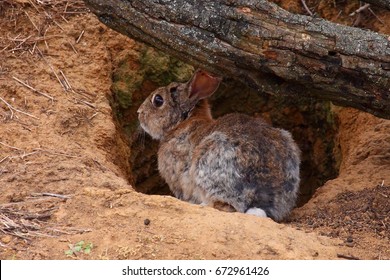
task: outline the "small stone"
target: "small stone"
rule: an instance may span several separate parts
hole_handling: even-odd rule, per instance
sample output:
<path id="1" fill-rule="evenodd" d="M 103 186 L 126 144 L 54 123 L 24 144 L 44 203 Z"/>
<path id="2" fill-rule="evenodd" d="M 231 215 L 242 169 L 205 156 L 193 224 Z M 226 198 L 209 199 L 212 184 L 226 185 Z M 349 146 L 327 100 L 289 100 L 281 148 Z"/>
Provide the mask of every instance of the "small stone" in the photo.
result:
<path id="1" fill-rule="evenodd" d="M 12 238 L 11 236 L 7 235 L 1 238 L 1 242 L 7 244 L 10 242 L 11 242 Z"/>
<path id="2" fill-rule="evenodd" d="M 344 221 L 348 222 L 352 220 L 350 216 L 348 216 L 348 215 L 344 217 Z"/>
<path id="3" fill-rule="evenodd" d="M 148 226 L 149 225 L 151 221 L 149 219 L 145 219 L 144 221 L 144 225 Z"/>
<path id="4" fill-rule="evenodd" d="M 352 243 L 353 242 L 353 238 L 350 236 L 349 236 L 346 241 L 349 243 Z"/>

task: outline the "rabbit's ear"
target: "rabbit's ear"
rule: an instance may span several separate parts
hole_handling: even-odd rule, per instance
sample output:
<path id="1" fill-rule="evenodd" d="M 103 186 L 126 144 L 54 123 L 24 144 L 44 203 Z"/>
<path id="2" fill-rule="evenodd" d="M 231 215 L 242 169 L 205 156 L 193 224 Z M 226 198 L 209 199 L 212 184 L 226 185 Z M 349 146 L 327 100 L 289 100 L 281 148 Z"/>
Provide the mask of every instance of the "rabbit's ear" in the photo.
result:
<path id="1" fill-rule="evenodd" d="M 195 98 L 198 100 L 206 98 L 212 95 L 217 89 L 222 79 L 219 77 L 215 77 L 203 70 L 198 69 L 195 73 L 190 82 L 189 89 L 189 98 L 191 99 Z"/>

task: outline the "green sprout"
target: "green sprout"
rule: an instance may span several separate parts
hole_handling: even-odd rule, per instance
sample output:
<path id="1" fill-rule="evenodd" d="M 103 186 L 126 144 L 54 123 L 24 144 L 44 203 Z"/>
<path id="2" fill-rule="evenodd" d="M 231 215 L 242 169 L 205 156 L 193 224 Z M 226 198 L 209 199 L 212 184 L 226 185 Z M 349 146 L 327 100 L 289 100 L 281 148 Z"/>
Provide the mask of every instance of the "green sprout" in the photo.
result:
<path id="1" fill-rule="evenodd" d="M 81 252 L 82 253 L 89 254 L 91 251 L 93 247 L 93 245 L 91 242 L 87 243 L 83 242 L 85 241 L 80 241 L 77 243 L 73 244 L 69 244 L 69 250 L 66 250 L 65 253 L 67 256 L 71 256 L 76 255 Z"/>

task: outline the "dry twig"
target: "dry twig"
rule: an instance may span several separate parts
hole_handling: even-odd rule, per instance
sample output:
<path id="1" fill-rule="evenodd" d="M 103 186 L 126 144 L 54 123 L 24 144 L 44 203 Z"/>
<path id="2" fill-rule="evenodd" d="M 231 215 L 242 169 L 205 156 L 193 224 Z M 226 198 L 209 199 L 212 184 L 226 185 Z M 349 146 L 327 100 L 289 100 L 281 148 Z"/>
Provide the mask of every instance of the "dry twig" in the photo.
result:
<path id="1" fill-rule="evenodd" d="M 66 91 L 66 88 L 60 78 L 57 74 L 53 67 L 50 63 L 45 57 L 38 47 L 35 49 L 37 49 L 40 55 L 40 56 L 49 67 L 57 79 L 58 81 L 65 91 Z"/>
<path id="2" fill-rule="evenodd" d="M 82 234 L 87 232 L 91 232 L 93 230 L 89 229 L 85 229 L 73 228 L 67 228 L 67 231 L 56 228 L 48 228 L 48 230 L 49 230 L 60 233 L 69 235 L 74 234 Z"/>
<path id="3" fill-rule="evenodd" d="M 354 16 L 359 13 L 360 13 L 365 10 L 369 8 L 370 6 L 370 4 L 366 4 L 360 7 L 349 15 L 350 16 Z"/>
<path id="4" fill-rule="evenodd" d="M 96 109 L 96 106 L 93 104 L 87 101 L 83 100 L 78 100 L 78 102 L 86 105 L 94 109 Z"/>
<path id="5" fill-rule="evenodd" d="M 68 42 L 68 43 L 71 47 L 73 51 L 77 54 L 78 54 L 78 52 L 75 47 L 74 47 L 72 43 Z"/>
<path id="6" fill-rule="evenodd" d="M 36 6 L 33 1 L 29 0 L 29 2 L 39 14 L 40 11 L 39 10 Z"/>
<path id="7" fill-rule="evenodd" d="M 352 255 L 348 256 L 348 255 L 341 254 L 337 254 L 337 257 L 340 258 L 351 260 L 360 260 L 360 259 Z"/>
<path id="8" fill-rule="evenodd" d="M 377 20 L 383 24 L 385 24 L 385 22 L 379 18 L 373 10 L 369 7 L 368 10 L 369 10 L 371 14 L 375 16 Z"/>
<path id="9" fill-rule="evenodd" d="M 37 26 L 33 21 L 29 15 L 27 11 L 24 11 L 29 20 L 36 30 L 39 32 L 39 28 Z"/>
<path id="10" fill-rule="evenodd" d="M 314 15 L 312 11 L 311 11 L 307 5 L 305 0 L 301 0 L 301 2 L 304 8 L 308 13 L 309 15 L 313 17 Z"/>
<path id="11" fill-rule="evenodd" d="M 9 156 L 6 156 L 0 160 L 0 164 L 1 163 L 10 158 Z"/>
<path id="12" fill-rule="evenodd" d="M 77 45 L 80 41 L 85 31 L 84 29 L 80 34 L 76 41 L 76 43 Z"/>
<path id="13" fill-rule="evenodd" d="M 49 99 L 53 102 L 54 100 L 55 99 L 51 96 L 36 89 L 19 79 L 13 76 L 12 78 L 19 83 L 31 90 L 35 93 L 39 94 Z"/>
<path id="14" fill-rule="evenodd" d="M 35 205 L 39 203 L 50 202 L 54 202 L 59 200 L 52 197 L 45 197 L 43 198 L 36 198 L 23 201 L 0 204 L 0 212 L 2 209 L 9 208 L 23 206 L 31 204 L 33 204 Z"/>
<path id="15" fill-rule="evenodd" d="M 12 119 L 14 115 L 14 111 L 15 111 L 19 113 L 23 114 L 35 119 L 39 120 L 39 118 L 33 115 L 23 111 L 16 108 L 11 105 L 1 97 L 0 96 L 0 100 L 5 104 L 6 104 L 6 105 L 11 112 L 11 119 Z"/>
<path id="16" fill-rule="evenodd" d="M 72 90 L 72 88 L 67 78 L 61 69 L 60 71 L 59 71 L 62 76 L 64 80 L 64 83 L 66 90 Z"/>
<path id="17" fill-rule="evenodd" d="M 81 158 L 81 156 L 72 155 L 60 152 L 54 152 L 40 148 L 36 148 L 32 150 L 44 152 L 49 154 L 62 156 L 66 157 L 75 158 Z"/>
<path id="18" fill-rule="evenodd" d="M 20 151 L 24 151 L 25 150 L 12 146 L 0 141 L 0 145 L 2 145 L 9 148 Z"/>
<path id="19" fill-rule="evenodd" d="M 36 196 L 46 196 L 60 198 L 65 200 L 71 198 L 71 196 L 69 195 L 64 195 L 52 193 L 32 193 L 31 195 L 35 197 Z"/>
<path id="20" fill-rule="evenodd" d="M 9 159 L 13 159 L 18 158 L 23 159 L 27 157 L 28 156 L 33 155 L 38 153 L 38 151 L 31 152 L 29 153 L 25 153 L 23 150 L 23 154 L 16 156 L 10 156 Z"/>
<path id="21" fill-rule="evenodd" d="M 20 203 L 14 203 L 10 204 L 0 204 L 0 232 L 9 235 L 14 236 L 30 242 L 32 237 L 47 237 L 51 238 L 63 234 L 80 234 L 91 231 L 91 229 L 76 228 L 57 225 L 46 222 L 58 208 L 59 207 L 53 207 L 34 212 L 20 210 Z M 33 199 L 34 205 L 36 205 L 42 199 Z"/>

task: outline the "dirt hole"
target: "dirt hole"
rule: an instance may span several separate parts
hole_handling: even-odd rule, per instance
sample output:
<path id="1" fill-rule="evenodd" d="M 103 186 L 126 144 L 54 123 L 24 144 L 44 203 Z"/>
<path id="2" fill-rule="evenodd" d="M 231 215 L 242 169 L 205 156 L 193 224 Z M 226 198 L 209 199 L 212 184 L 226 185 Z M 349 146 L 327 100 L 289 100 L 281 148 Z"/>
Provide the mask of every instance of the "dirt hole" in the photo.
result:
<path id="1" fill-rule="evenodd" d="M 338 124 L 336 118 L 332 112 L 332 105 L 328 102 L 320 102 L 308 99 L 286 98 L 280 98 L 255 92 L 239 82 L 229 79 L 225 79 L 219 90 L 211 100 L 213 116 L 217 117 L 232 112 L 239 112 L 263 118 L 276 127 L 283 128 L 291 132 L 302 152 L 300 199 L 297 206 L 302 205 L 308 201 L 318 187 L 322 186 L 326 181 L 337 177 L 339 164 L 339 147 L 337 141 Z M 157 155 L 158 143 L 140 130 L 138 124 L 136 111 L 145 98 L 157 87 L 166 85 L 173 81 L 186 81 L 192 76 L 193 68 L 177 60 L 143 45 L 139 45 L 131 52 L 123 54 L 113 71 L 113 82 L 112 89 L 114 98 L 111 103 L 115 113 L 119 128 L 128 141 L 132 151 L 129 160 L 131 168 L 129 181 L 140 193 L 168 195 L 171 194 L 168 187 L 158 173 L 157 166 Z"/>

